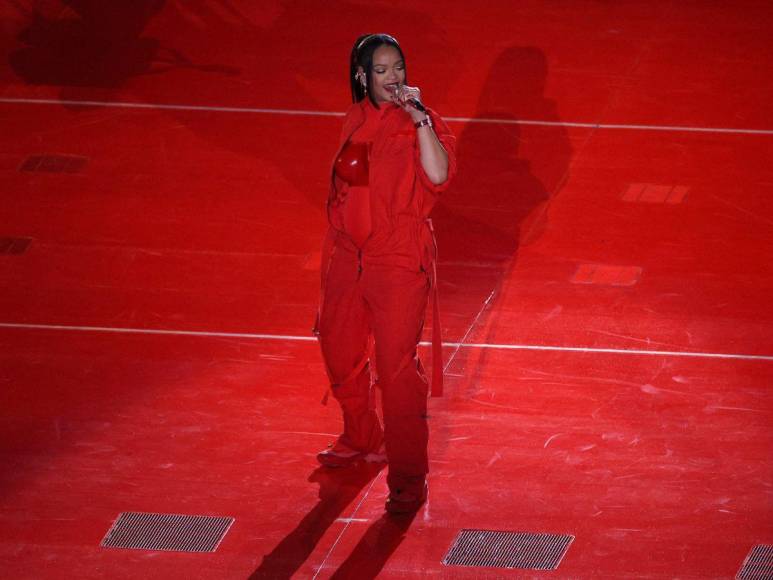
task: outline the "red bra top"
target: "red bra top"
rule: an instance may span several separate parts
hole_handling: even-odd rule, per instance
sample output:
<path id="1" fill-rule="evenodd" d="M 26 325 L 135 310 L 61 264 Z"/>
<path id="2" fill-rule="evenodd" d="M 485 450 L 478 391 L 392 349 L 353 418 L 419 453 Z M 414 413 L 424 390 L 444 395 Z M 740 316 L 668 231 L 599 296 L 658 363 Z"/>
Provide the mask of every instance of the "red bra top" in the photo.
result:
<path id="1" fill-rule="evenodd" d="M 369 144 L 362 142 L 353 142 L 350 140 L 345 145 L 336 159 L 334 163 L 334 169 L 336 176 L 345 182 L 350 186 L 368 186 L 369 182 Z"/>

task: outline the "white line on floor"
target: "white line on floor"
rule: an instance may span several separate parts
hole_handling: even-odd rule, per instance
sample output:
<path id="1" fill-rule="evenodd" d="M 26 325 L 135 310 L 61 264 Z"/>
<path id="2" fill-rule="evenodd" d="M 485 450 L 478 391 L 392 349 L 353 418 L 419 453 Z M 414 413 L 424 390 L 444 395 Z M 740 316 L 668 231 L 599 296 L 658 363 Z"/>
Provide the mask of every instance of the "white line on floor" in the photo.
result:
<path id="1" fill-rule="evenodd" d="M 536 345 L 497 344 L 475 343 L 466 343 L 461 345 L 464 348 L 471 348 L 513 350 L 551 351 L 564 352 L 599 353 L 654 356 L 689 357 L 704 358 L 754 360 L 773 361 L 773 356 L 763 355 L 756 355 L 678 351 L 667 351 L 651 350 L 575 347 L 548 346 Z M 443 342 L 444 346 L 453 346 L 456 344 Z"/>
<path id="2" fill-rule="evenodd" d="M 344 112 L 285 109 L 249 107 L 148 103 L 52 99 L 17 98 L 6 97 L 0 99 L 0 103 L 15 104 L 64 105 L 68 106 L 97 107 L 197 111 L 308 116 L 342 117 Z M 755 129 L 661 125 L 615 124 L 537 120 L 460 117 L 443 117 L 450 122 L 525 125 L 552 126 L 605 129 L 686 132 L 738 134 L 773 135 L 773 129 Z"/>
<path id="3" fill-rule="evenodd" d="M 139 109 L 181 110 L 196 111 L 267 114 L 310 116 L 325 116 L 342 117 L 345 113 L 339 112 L 331 112 L 304 110 L 240 107 L 218 106 L 148 103 L 121 102 L 77 100 L 43 99 L 9 98 L 0 98 L 0 103 L 15 104 L 43 104 L 90 107 L 132 108 Z"/>
<path id="4" fill-rule="evenodd" d="M 314 336 L 304 336 L 268 334 L 219 332 L 153 329 L 145 329 L 110 327 L 86 326 L 54 325 L 30 324 L 0 323 L 1 328 L 73 331 L 136 334 L 161 335 L 192 336 L 234 338 L 242 338 L 259 340 L 296 341 L 317 341 Z"/>
<path id="5" fill-rule="evenodd" d="M 603 348 L 589 347 L 573 347 L 541 345 L 498 344 L 445 342 L 442 346 L 450 348 L 470 348 L 504 350 L 520 350 L 609 354 L 682 357 L 725 359 L 773 361 L 773 355 L 760 355 L 675 351 Z M 0 328 L 84 332 L 95 332 L 152 335 L 195 336 L 206 337 L 305 342 L 316 342 L 316 338 L 311 336 L 247 333 L 153 329 L 109 327 L 6 323 L 0 323 Z M 431 342 L 421 342 L 421 346 L 430 346 Z"/>

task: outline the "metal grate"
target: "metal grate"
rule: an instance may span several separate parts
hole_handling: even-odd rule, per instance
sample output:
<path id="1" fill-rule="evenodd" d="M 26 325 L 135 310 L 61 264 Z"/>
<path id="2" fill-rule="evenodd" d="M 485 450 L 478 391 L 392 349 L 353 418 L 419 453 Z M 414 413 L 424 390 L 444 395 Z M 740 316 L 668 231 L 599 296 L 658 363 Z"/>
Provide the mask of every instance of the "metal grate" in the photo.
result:
<path id="1" fill-rule="evenodd" d="M 0 238 L 0 255 L 19 255 L 24 253 L 29 247 L 32 241 L 32 238 Z"/>
<path id="2" fill-rule="evenodd" d="M 24 161 L 19 169 L 21 171 L 32 172 L 71 173 L 76 173 L 82 170 L 88 161 L 88 158 L 80 156 L 67 155 L 43 154 L 31 156 Z"/>
<path id="3" fill-rule="evenodd" d="M 217 548 L 233 522 L 234 518 L 224 517 L 150 513 L 125 512 L 121 513 L 102 541 L 101 546 L 109 548 L 122 548 L 150 550 L 194 552 L 214 552 Z"/>
<path id="4" fill-rule="evenodd" d="M 540 570 L 556 570 L 575 537 L 570 535 L 544 534 L 524 532 L 490 531 L 485 530 L 463 529 L 459 534 L 443 560 L 444 565 L 514 568 Z"/>
<path id="5" fill-rule="evenodd" d="M 769 580 L 773 579 L 773 545 L 758 545 L 753 547 L 744 562 L 736 577 L 737 580 Z"/>

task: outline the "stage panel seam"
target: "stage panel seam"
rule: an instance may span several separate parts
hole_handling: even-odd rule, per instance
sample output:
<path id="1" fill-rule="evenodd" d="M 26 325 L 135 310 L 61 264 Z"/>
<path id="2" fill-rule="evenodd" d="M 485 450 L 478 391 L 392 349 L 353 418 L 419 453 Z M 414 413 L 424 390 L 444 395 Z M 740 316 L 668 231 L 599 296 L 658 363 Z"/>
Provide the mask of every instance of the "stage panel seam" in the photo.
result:
<path id="1" fill-rule="evenodd" d="M 139 109 L 178 110 L 237 113 L 267 114 L 303 116 L 344 117 L 344 112 L 227 106 L 150 103 L 120 102 L 80 100 L 15 98 L 0 98 L 0 103 L 11 104 L 63 105 L 70 106 L 130 108 Z M 543 120 L 458 117 L 451 116 L 443 118 L 449 122 L 493 124 L 550 126 L 597 129 L 686 132 L 730 134 L 773 135 L 773 129 L 756 129 L 662 125 L 549 121 Z"/>
<path id="2" fill-rule="evenodd" d="M 773 355 L 757 355 L 734 353 L 719 353 L 684 351 L 668 351 L 633 349 L 623 349 L 595 347 L 490 343 L 443 342 L 443 347 L 456 348 L 471 348 L 505 350 L 520 350 L 587 353 L 594 354 L 618 354 L 627 355 L 684 357 L 764 361 L 773 363 Z M 317 338 L 313 336 L 205 331 L 109 327 L 12 323 L 0 323 L 0 328 L 24 330 L 46 330 L 76 332 L 95 332 L 127 334 L 163 335 L 222 338 L 236 338 L 256 340 L 269 340 L 299 342 L 316 342 Z M 421 341 L 420 346 L 431 346 L 431 341 Z"/>

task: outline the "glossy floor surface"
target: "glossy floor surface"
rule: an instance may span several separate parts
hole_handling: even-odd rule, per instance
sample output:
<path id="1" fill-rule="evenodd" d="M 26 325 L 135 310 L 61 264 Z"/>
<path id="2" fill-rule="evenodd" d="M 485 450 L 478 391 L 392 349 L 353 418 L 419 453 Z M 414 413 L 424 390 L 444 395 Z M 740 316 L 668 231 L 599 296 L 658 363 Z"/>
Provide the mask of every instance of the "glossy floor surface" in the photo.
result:
<path id="1" fill-rule="evenodd" d="M 0 255 L 0 574 L 5 578 L 681 578 L 732 578 L 753 546 L 773 543 L 773 258 L 773 9 L 769 2 L 589 2 L 359 2 L 211 0 L 16 0 L 0 5 L 0 196 L 0 238 L 31 238 L 27 251 Z M 317 346 L 309 332 L 316 308 L 327 177 L 347 99 L 347 52 L 358 33 L 387 30 L 399 37 L 409 60 L 410 79 L 458 135 L 459 176 L 436 210 L 447 394 L 431 401 L 430 500 L 412 519 L 384 517 L 385 470 L 366 466 L 335 472 L 317 468 L 315 454 L 340 431 L 337 408 L 318 404 L 327 385 Z M 129 511 L 230 516 L 236 521 L 215 553 L 198 554 L 100 548 L 100 543 L 118 514 Z M 546 572 L 446 566 L 440 561 L 463 528 L 569 534 L 576 537 L 557 570 Z M 28 159 L 40 155 L 65 157 L 40 164 Z"/>

